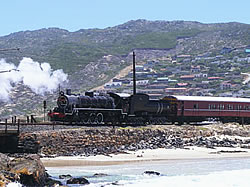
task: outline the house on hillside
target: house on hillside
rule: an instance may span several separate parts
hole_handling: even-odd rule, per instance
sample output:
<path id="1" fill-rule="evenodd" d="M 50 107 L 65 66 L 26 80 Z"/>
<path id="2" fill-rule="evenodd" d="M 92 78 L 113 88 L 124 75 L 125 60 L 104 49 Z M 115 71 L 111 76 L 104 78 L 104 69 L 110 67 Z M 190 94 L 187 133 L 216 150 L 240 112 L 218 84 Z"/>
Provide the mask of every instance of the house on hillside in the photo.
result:
<path id="1" fill-rule="evenodd" d="M 179 88 L 182 87 L 186 87 L 190 84 L 188 83 L 177 83 L 175 87 Z"/>
<path id="2" fill-rule="evenodd" d="M 231 83 L 227 81 L 223 81 L 220 85 L 221 90 L 228 90 L 232 88 L 232 84 Z"/>
<path id="3" fill-rule="evenodd" d="M 113 82 L 109 83 L 106 83 L 104 86 L 105 89 L 107 89 L 120 88 L 122 86 L 122 82 Z"/>
<path id="4" fill-rule="evenodd" d="M 140 65 L 136 65 L 135 69 L 137 73 L 138 72 L 143 72 L 144 71 L 144 67 Z"/>
<path id="5" fill-rule="evenodd" d="M 188 81 L 193 80 L 195 77 L 195 75 L 182 75 L 184 76 L 180 76 L 180 79 Z"/>
<path id="6" fill-rule="evenodd" d="M 248 45 L 245 50 L 246 53 L 250 53 L 250 45 Z"/>
<path id="7" fill-rule="evenodd" d="M 137 86 L 144 86 L 148 85 L 149 81 L 150 80 L 137 80 L 136 83 Z M 131 81 L 130 84 L 130 86 L 133 86 L 133 81 Z"/>
<path id="8" fill-rule="evenodd" d="M 201 71 L 201 67 L 199 66 L 191 66 L 191 71 L 192 73 L 196 73 Z"/>
<path id="9" fill-rule="evenodd" d="M 220 54 L 224 55 L 222 54 L 228 54 L 233 51 L 233 49 L 225 47 L 220 51 Z"/>
<path id="10" fill-rule="evenodd" d="M 223 78 L 221 77 L 208 77 L 208 80 L 212 81 L 213 80 L 221 80 Z"/>
<path id="11" fill-rule="evenodd" d="M 158 84 L 168 84 L 169 80 L 169 78 L 167 77 L 159 77 L 159 79 L 158 77 L 156 81 L 157 83 Z"/>
<path id="12" fill-rule="evenodd" d="M 121 82 L 123 84 L 130 84 L 131 80 L 129 79 L 119 79 L 115 78 L 111 81 L 114 82 Z"/>

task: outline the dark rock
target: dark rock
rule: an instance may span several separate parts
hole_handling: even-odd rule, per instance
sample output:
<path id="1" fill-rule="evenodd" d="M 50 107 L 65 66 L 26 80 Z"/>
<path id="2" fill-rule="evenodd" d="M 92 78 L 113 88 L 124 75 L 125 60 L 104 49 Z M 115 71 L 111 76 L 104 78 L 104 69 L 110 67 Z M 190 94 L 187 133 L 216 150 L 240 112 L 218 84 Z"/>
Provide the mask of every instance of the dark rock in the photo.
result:
<path id="1" fill-rule="evenodd" d="M 89 181 L 87 179 L 83 178 L 72 178 L 68 180 L 67 179 L 67 184 L 89 184 Z"/>
<path id="2" fill-rule="evenodd" d="M 30 155 L 23 158 L 16 158 L 11 161 L 10 167 L 12 172 L 18 174 L 19 174 L 21 183 L 27 186 L 42 186 L 46 184 L 46 179 L 47 181 L 48 176 L 45 170 L 45 168 L 41 161 L 40 162 L 40 157 L 37 155 Z"/>
<path id="3" fill-rule="evenodd" d="M 59 179 L 66 179 L 71 178 L 73 177 L 69 174 L 65 175 L 59 175 Z"/>
<path id="4" fill-rule="evenodd" d="M 108 176 L 108 174 L 102 173 L 97 173 L 92 176 L 97 177 L 103 177 Z"/>
<path id="5" fill-rule="evenodd" d="M 61 186 L 63 184 L 61 182 L 50 178 L 49 177 L 46 181 L 46 186 L 55 186 L 57 184 Z"/>
<path id="6" fill-rule="evenodd" d="M 222 151 L 218 151 L 218 153 L 247 153 L 247 151 L 242 151 L 238 150 L 228 151 L 220 150 Z"/>
<path id="7" fill-rule="evenodd" d="M 46 172 L 44 167 L 38 155 L 24 155 L 21 158 L 19 154 L 18 156 L 20 157 L 12 159 L 11 161 L 8 156 L 1 154 L 0 155 L 0 162 L 1 166 L 0 175 L 0 186 L 6 186 L 8 183 L 13 182 L 18 182 L 24 185 L 25 186 L 44 186 L 46 185 L 51 186 L 54 184 L 59 184 L 60 186 L 60 182 L 49 178 L 49 176 Z"/>
<path id="8" fill-rule="evenodd" d="M 151 175 L 155 175 L 159 176 L 161 174 L 159 172 L 151 171 L 145 171 L 144 174 Z"/>
<path id="9" fill-rule="evenodd" d="M 111 185 L 121 185 L 117 182 L 119 181 L 114 181 L 116 182 L 112 182 Z"/>

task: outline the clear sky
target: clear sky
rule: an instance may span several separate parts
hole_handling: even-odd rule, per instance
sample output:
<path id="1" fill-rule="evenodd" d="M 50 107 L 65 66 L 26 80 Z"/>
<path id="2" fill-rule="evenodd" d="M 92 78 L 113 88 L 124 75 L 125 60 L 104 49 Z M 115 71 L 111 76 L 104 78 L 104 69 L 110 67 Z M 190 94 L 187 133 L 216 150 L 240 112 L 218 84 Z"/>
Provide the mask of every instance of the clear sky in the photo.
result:
<path id="1" fill-rule="evenodd" d="M 143 19 L 152 20 L 162 20 L 171 21 L 175 20 L 198 21 L 204 23 L 230 22 L 235 21 L 250 24 L 250 0 L 1 0 L 0 5 L 0 36 L 7 35 L 11 33 L 20 31 L 41 29 L 42 28 L 57 27 L 71 31 L 76 31 L 80 29 L 95 28 L 104 28 L 113 26 L 124 23 L 130 20 Z"/>

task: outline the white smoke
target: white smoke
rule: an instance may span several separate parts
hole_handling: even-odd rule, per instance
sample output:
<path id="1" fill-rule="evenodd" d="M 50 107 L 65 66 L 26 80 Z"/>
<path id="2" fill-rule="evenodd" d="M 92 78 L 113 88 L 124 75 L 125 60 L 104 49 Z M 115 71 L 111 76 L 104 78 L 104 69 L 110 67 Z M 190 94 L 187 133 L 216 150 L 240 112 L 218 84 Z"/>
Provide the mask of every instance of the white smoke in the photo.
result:
<path id="1" fill-rule="evenodd" d="M 43 95 L 47 92 L 52 92 L 56 90 L 59 84 L 67 80 L 68 75 L 64 73 L 62 69 L 53 71 L 51 68 L 50 64 L 46 63 L 39 63 L 34 61 L 30 58 L 24 57 L 20 62 L 20 64 L 16 67 L 14 64 L 8 63 L 4 60 L 0 60 L 0 72 L 3 71 L 13 70 L 9 72 L 0 73 L 0 100 L 5 101 L 9 101 L 9 95 L 15 83 L 22 83 L 30 88 L 35 93 Z"/>

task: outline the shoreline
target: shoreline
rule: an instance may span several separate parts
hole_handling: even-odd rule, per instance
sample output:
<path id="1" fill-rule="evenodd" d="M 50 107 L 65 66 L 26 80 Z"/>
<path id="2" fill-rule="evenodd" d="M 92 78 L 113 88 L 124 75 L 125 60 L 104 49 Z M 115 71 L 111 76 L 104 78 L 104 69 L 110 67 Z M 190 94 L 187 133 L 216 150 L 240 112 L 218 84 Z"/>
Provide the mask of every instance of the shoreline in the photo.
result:
<path id="1" fill-rule="evenodd" d="M 162 148 L 154 149 L 149 149 L 134 151 L 127 151 L 126 153 L 118 154 L 111 154 L 107 156 L 103 155 L 89 156 L 90 157 L 80 156 L 63 156 L 52 158 L 40 158 L 45 167 L 63 167 L 78 166 L 82 167 L 87 166 L 96 166 L 119 165 L 131 163 L 147 162 L 160 161 L 174 161 L 202 159 L 210 159 L 233 158 L 250 158 L 250 150 L 242 148 L 236 147 L 217 147 L 214 149 L 202 147 L 192 146 L 186 146 L 185 148 L 167 149 Z"/>

